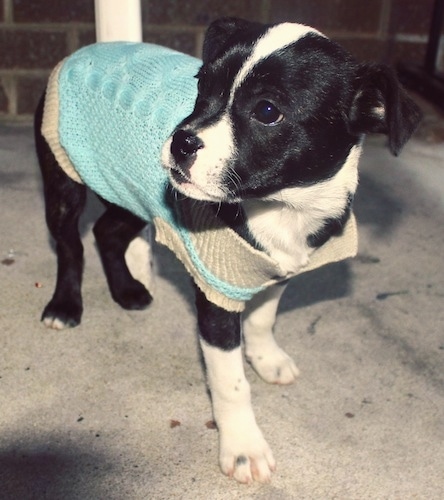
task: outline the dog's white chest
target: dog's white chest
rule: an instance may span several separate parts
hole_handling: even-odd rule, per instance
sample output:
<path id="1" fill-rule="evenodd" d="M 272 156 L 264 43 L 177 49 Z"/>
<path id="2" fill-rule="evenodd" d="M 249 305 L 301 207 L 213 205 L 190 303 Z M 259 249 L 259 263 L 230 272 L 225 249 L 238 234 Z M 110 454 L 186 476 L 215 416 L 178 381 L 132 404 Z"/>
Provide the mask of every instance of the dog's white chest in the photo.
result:
<path id="1" fill-rule="evenodd" d="M 307 246 L 306 239 L 307 229 L 302 216 L 289 209 L 283 205 L 272 202 L 268 203 L 259 203 L 252 201 L 244 204 L 244 208 L 246 212 L 248 221 L 248 225 L 255 239 L 280 266 L 285 273 L 290 275 L 298 273 L 300 269 L 306 266 L 313 249 Z"/>
<path id="2" fill-rule="evenodd" d="M 352 148 L 341 170 L 329 180 L 305 187 L 286 188 L 261 200 L 248 200 L 243 203 L 249 227 L 255 239 L 280 266 L 283 271 L 290 275 L 298 273 L 308 265 L 315 250 L 308 243 L 308 237 L 317 233 L 324 225 L 326 220 L 331 218 L 340 217 L 344 210 L 347 196 L 355 192 L 358 180 L 357 169 L 361 146 L 359 145 Z"/>

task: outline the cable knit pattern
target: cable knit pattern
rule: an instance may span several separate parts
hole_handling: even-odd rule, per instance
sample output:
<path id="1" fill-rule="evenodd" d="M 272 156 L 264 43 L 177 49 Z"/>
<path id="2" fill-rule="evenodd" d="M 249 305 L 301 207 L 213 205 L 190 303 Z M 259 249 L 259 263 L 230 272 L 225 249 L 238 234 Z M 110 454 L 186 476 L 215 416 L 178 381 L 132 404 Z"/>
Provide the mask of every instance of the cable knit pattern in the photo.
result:
<path id="1" fill-rule="evenodd" d="M 110 202 L 123 206 L 143 219 L 152 220 L 159 210 L 162 216 L 171 222 L 171 213 L 161 201 L 168 181 L 166 171 L 159 167 L 161 147 L 178 123 L 192 111 L 197 92 L 197 81 L 194 77 L 201 64 L 200 60 L 155 45 L 118 43 L 92 45 L 79 51 L 65 61 L 59 75 L 59 130 L 60 144 L 68 153 L 69 157 L 82 181 Z"/>
<path id="2" fill-rule="evenodd" d="M 42 129 L 43 134 L 62 168 L 76 181 L 84 183 L 106 200 L 123 207 L 156 226 L 156 240 L 172 249 L 210 301 L 228 310 L 237 311 L 243 310 L 245 301 L 267 286 L 288 277 L 278 264 L 266 254 L 253 248 L 233 231 L 223 225 L 209 205 L 180 197 L 168 196 L 169 190 L 167 173 L 160 163 L 161 148 L 176 126 L 192 112 L 197 92 L 196 74 L 201 64 L 200 60 L 157 45 L 118 42 L 93 45 L 82 49 L 60 63 L 53 72 L 48 83 Z M 342 237 L 332 239 L 315 252 L 309 264 L 302 272 L 330 262 L 344 259 L 356 253 L 356 229 L 353 217 Z"/>

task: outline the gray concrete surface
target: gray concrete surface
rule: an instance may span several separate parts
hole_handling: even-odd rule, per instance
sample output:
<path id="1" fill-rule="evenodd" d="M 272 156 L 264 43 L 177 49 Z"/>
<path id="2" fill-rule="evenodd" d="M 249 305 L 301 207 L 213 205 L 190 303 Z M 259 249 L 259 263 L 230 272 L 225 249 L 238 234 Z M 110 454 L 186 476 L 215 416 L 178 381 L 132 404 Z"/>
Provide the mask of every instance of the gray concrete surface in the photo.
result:
<path id="1" fill-rule="evenodd" d="M 444 180 L 444 147 L 413 140 L 398 159 L 390 157 L 382 139 L 369 139 L 363 160 L 356 213 L 360 226 L 360 252 L 355 260 L 329 266 L 295 279 L 284 296 L 276 332 L 279 342 L 295 359 L 302 373 L 297 383 L 286 387 L 267 386 L 247 367 L 257 417 L 279 465 L 270 485 L 241 486 L 221 475 L 217 466 L 217 432 L 206 425 L 213 418 L 197 347 L 191 287 L 180 266 L 166 250 L 155 247 L 160 268 L 155 302 L 146 312 L 124 312 L 110 299 L 89 228 L 98 204 L 92 203 L 83 221 L 86 264 L 84 286 L 84 317 L 81 327 L 63 332 L 45 330 L 38 317 L 51 295 L 55 277 L 55 260 L 44 222 L 41 188 L 30 127 L 0 127 L 0 499 L 259 499 L 441 499 L 444 495 L 443 401 L 444 355 Z"/>

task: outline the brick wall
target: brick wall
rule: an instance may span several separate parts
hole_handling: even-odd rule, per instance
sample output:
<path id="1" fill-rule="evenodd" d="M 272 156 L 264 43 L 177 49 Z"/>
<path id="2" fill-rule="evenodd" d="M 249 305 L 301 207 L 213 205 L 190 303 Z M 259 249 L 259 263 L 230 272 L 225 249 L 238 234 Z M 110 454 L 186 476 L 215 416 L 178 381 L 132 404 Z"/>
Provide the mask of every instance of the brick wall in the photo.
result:
<path id="1" fill-rule="evenodd" d="M 144 40 L 166 45 L 194 55 L 199 55 L 204 31 L 207 24 L 215 18 L 228 15 L 266 22 L 295 21 L 313 25 L 345 46 L 360 60 L 373 60 L 391 63 L 401 60 L 422 63 L 424 56 L 433 0 L 192 0 L 142 0 Z M 72 0 L 65 2 L 58 0 L 0 0 L 0 120 L 30 120 L 37 101 L 45 86 L 45 82 L 51 68 L 62 58 L 82 46 L 94 42 L 94 0 Z"/>

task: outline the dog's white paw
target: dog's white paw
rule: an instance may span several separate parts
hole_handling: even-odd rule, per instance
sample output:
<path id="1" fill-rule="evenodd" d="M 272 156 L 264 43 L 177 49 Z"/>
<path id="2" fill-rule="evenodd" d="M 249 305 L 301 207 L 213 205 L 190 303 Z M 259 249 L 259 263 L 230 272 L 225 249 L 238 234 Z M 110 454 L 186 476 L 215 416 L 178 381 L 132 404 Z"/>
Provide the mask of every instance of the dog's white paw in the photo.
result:
<path id="1" fill-rule="evenodd" d="M 201 339 L 201 345 L 206 365 L 208 380 L 212 396 L 213 412 L 219 432 L 219 462 L 223 473 L 234 478 L 241 483 L 249 483 L 255 480 L 259 482 L 268 482 L 275 467 L 275 462 L 271 451 L 256 422 L 251 403 L 250 387 L 244 373 L 242 351 L 240 346 L 234 349 L 227 351 L 211 346 Z"/>
<path id="2" fill-rule="evenodd" d="M 62 320 L 56 317 L 46 317 L 42 320 L 45 327 L 52 329 L 58 330 L 62 330 L 70 327 L 70 325 Z"/>
<path id="3" fill-rule="evenodd" d="M 228 430 L 220 429 L 220 466 L 223 473 L 239 482 L 248 484 L 254 481 L 265 483 L 270 482 L 272 473 L 275 469 L 275 461 L 271 450 L 254 420 L 250 425 L 246 426 L 239 423 L 235 427 Z"/>
<path id="4" fill-rule="evenodd" d="M 246 358 L 250 362 L 254 369 L 264 381 L 274 384 L 288 384 L 293 383 L 300 372 L 291 357 L 287 354 L 273 341 L 262 345 L 251 346 L 247 349 Z"/>

